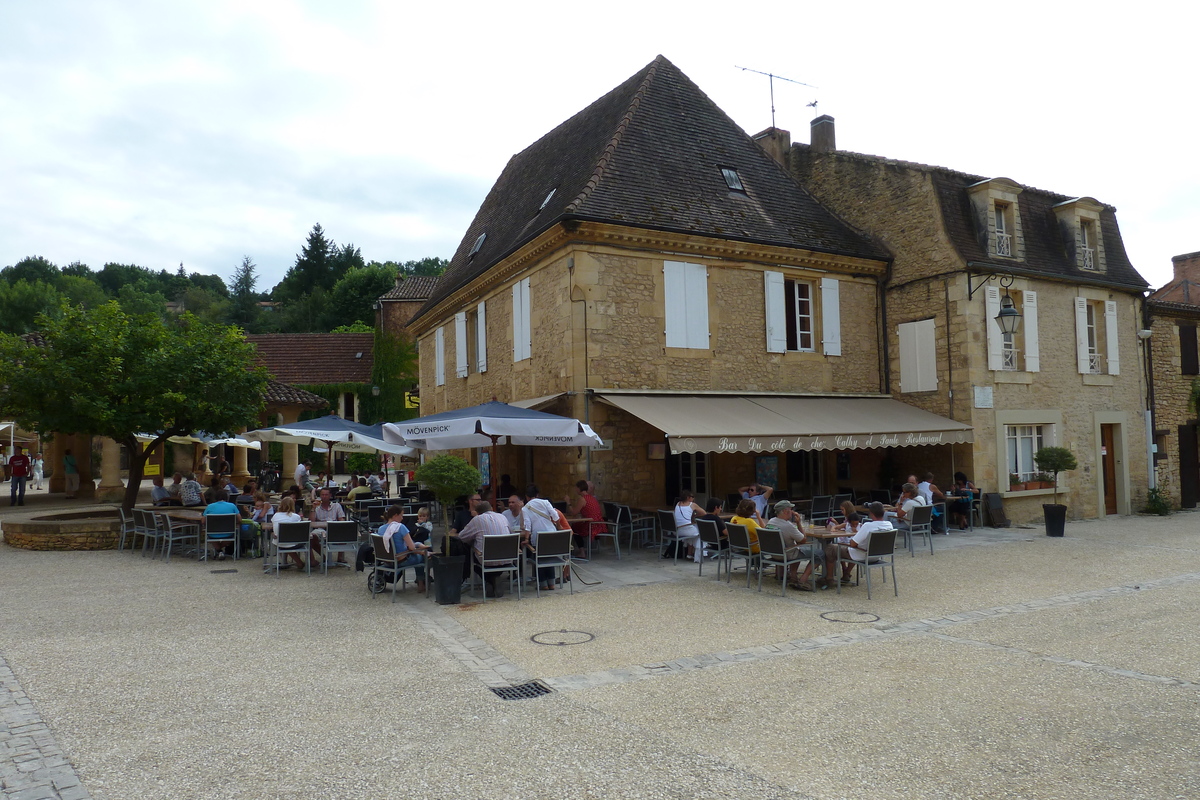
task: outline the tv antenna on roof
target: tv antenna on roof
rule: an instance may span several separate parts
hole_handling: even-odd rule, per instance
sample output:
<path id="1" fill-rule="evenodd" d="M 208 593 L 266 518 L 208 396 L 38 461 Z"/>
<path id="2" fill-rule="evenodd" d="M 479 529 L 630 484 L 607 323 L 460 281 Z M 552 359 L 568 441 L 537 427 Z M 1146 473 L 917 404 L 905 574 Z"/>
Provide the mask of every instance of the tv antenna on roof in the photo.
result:
<path id="1" fill-rule="evenodd" d="M 770 73 L 735 65 L 735 67 L 744 71 L 748 71 L 767 76 L 769 80 L 771 104 L 771 127 L 775 128 L 775 109 L 773 89 L 773 81 L 777 79 L 816 89 L 817 87 L 798 81 Z"/>

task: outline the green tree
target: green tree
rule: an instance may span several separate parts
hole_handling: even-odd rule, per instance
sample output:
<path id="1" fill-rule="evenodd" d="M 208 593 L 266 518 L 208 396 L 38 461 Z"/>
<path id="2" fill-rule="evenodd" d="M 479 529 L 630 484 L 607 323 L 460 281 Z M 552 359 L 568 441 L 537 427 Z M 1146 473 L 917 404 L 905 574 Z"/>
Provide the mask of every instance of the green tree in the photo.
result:
<path id="1" fill-rule="evenodd" d="M 57 287 L 60 295 L 73 305 L 82 305 L 88 308 L 92 308 L 101 305 L 109 300 L 97 282 L 77 274 L 68 274 L 64 273 L 57 279 Z"/>
<path id="2" fill-rule="evenodd" d="M 30 283 L 40 281 L 51 286 L 55 285 L 60 273 L 56 265 L 41 256 L 30 256 L 0 271 L 0 276 L 11 284 L 23 279 Z"/>
<path id="3" fill-rule="evenodd" d="M 230 321 L 248 331 L 255 327 L 260 312 L 257 305 L 258 295 L 255 290 L 257 283 L 256 265 L 247 254 L 241 263 L 235 270 L 231 284 L 231 298 Z"/>
<path id="4" fill-rule="evenodd" d="M 131 315 L 150 314 L 165 315 L 167 299 L 161 293 L 143 290 L 144 283 L 132 283 L 121 286 L 117 291 L 116 300 L 124 312 Z"/>
<path id="5" fill-rule="evenodd" d="M 148 454 L 168 437 L 201 431 L 230 432 L 255 424 L 262 410 L 266 379 L 265 370 L 254 366 L 254 351 L 236 328 L 203 322 L 189 313 L 167 321 L 157 314 L 128 314 L 114 301 L 93 309 L 63 306 L 57 315 L 42 315 L 37 322 L 46 344 L 39 348 L 11 335 L 0 335 L 0 406 L 23 427 L 41 433 L 91 434 L 111 438 L 125 445 L 129 455 L 129 479 L 123 505 L 127 510 L 135 504 Z M 134 436 L 141 432 L 158 432 L 155 441 L 144 450 Z"/>
<path id="6" fill-rule="evenodd" d="M 0 282 L 0 332 L 21 335 L 35 330 L 36 319 L 39 314 L 55 312 L 60 302 L 59 294 L 52 285 L 39 280 L 31 282 L 22 278 L 12 283 Z"/>
<path id="7" fill-rule="evenodd" d="M 308 236 L 306 244 L 297 256 L 295 264 L 290 268 L 283 279 L 272 291 L 272 299 L 285 302 L 297 300 L 319 288 L 331 288 L 335 280 L 330 280 L 334 267 L 334 258 L 337 253 L 337 245 L 326 238 L 320 223 L 314 225 Z"/>
<path id="8" fill-rule="evenodd" d="M 374 305 L 377 299 L 393 287 L 396 272 L 386 266 L 373 264 L 353 269 L 346 273 L 337 283 L 330 294 L 325 321 L 329 328 L 358 322 L 374 324 Z"/>
<path id="9" fill-rule="evenodd" d="M 400 265 L 399 271 L 408 276 L 441 276 L 449 266 L 449 260 L 436 257 L 428 257 L 423 259 L 407 261 Z"/>
<path id="10" fill-rule="evenodd" d="M 101 270 L 96 274 L 97 281 L 109 297 L 116 298 L 124 286 L 137 284 L 150 276 L 149 270 L 136 265 L 119 264 L 110 262 L 105 264 Z M 142 291 L 152 292 L 157 290 L 157 284 L 149 288 L 142 288 Z M 156 282 L 151 278 L 152 284 Z"/>

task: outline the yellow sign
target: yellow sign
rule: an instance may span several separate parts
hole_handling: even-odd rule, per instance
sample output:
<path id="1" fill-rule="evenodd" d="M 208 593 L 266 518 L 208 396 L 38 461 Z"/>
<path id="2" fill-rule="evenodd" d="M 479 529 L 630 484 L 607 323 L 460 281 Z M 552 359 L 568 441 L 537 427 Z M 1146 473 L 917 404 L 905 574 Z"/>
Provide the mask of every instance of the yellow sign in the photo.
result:
<path id="1" fill-rule="evenodd" d="M 404 392 L 405 409 L 419 409 L 420 405 L 420 396 L 410 392 Z"/>
<path id="2" fill-rule="evenodd" d="M 144 465 L 143 473 L 143 477 L 152 477 L 162 475 L 161 465 L 150 460 L 148 460 Z M 147 449 L 150 443 L 143 441 L 142 444 L 143 450 Z"/>

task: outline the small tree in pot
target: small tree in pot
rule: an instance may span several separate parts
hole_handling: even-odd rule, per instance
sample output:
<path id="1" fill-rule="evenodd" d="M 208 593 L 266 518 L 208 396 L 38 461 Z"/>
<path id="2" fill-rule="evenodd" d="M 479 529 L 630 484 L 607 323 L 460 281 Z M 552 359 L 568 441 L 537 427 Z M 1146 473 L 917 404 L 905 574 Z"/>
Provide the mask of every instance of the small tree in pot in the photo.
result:
<path id="1" fill-rule="evenodd" d="M 477 490 L 481 481 L 480 471 L 458 456 L 443 455 L 429 459 L 417 468 L 414 476 L 419 483 L 432 491 L 444 509 L 452 508 L 455 499 L 464 494 L 469 495 Z M 442 604 L 457 604 L 460 600 L 460 593 L 464 556 L 449 556 L 450 536 L 443 536 L 442 555 L 433 559 L 433 575 L 437 603 Z"/>
<path id="2" fill-rule="evenodd" d="M 1065 531 L 1065 521 L 1067 506 L 1058 504 L 1058 494 L 1057 477 L 1060 472 L 1074 470 L 1078 466 L 1076 458 L 1071 451 L 1063 447 L 1045 447 L 1034 453 L 1034 460 L 1038 469 L 1053 476 L 1054 494 L 1054 503 L 1043 505 L 1047 536 L 1063 537 Z"/>

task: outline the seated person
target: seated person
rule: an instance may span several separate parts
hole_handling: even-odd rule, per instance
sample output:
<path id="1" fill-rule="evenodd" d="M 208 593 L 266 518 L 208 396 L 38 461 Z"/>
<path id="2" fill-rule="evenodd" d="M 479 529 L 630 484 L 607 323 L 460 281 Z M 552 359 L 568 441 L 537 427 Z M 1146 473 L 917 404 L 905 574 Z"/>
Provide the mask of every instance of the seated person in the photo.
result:
<path id="1" fill-rule="evenodd" d="M 254 493 L 254 486 L 252 482 L 247 482 L 242 488 L 241 493 L 231 500 L 238 506 L 252 506 L 255 500 Z"/>
<path id="2" fill-rule="evenodd" d="M 213 501 L 207 505 L 202 513 L 204 517 L 216 515 L 234 514 L 240 521 L 241 515 L 237 506 L 228 501 L 228 497 L 224 490 L 218 488 L 213 490 Z M 233 555 L 234 541 L 221 546 L 217 550 L 217 560 L 224 560 L 227 555 Z M 241 538 L 240 534 L 235 534 L 235 538 Z"/>
<path id="3" fill-rule="evenodd" d="M 851 501 L 847 500 L 839 504 L 843 519 L 849 519 L 850 515 L 856 513 L 855 504 Z M 828 529 L 834 531 L 841 530 L 845 530 L 846 526 L 845 522 L 837 523 L 831 515 L 826 524 Z"/>
<path id="4" fill-rule="evenodd" d="M 782 500 L 774 505 L 775 516 L 767 526 L 777 529 L 781 533 L 784 545 L 791 557 L 793 550 L 809 560 L 803 574 L 797 577 L 798 563 L 790 564 L 788 585 L 792 588 L 803 591 L 812 591 L 811 578 L 814 566 L 819 560 L 823 560 L 823 550 L 820 545 L 811 543 L 807 536 L 796 526 L 800 519 L 794 511 L 795 506 L 790 501 Z"/>
<path id="5" fill-rule="evenodd" d="M 724 520 L 719 516 L 722 509 L 722 501 L 718 498 L 714 497 L 710 497 L 706 503 L 705 512 L 700 518 L 701 519 L 714 522 L 717 526 L 719 537 L 719 549 L 723 550 L 728 548 L 728 534 Z"/>
<path id="6" fill-rule="evenodd" d="M 351 478 L 351 487 L 346 496 L 347 502 L 354 504 L 361 499 L 371 499 L 373 492 L 365 483 L 362 479 Z"/>
<path id="7" fill-rule="evenodd" d="M 673 514 L 678 544 L 686 543 L 688 548 L 688 556 L 697 562 L 701 561 L 703 556 L 700 544 L 700 533 L 693 519 L 704 516 L 705 511 L 694 502 L 694 494 L 687 490 L 683 490 L 673 510 Z"/>
<path id="8" fill-rule="evenodd" d="M 894 530 L 892 524 L 884 519 L 885 509 L 882 503 L 875 502 L 868 505 L 871 519 L 859 526 L 857 531 L 843 543 L 831 542 L 826 549 L 827 564 L 835 564 L 839 557 L 848 557 L 858 562 L 865 562 L 867 556 L 865 548 L 872 532 Z M 849 584 L 855 565 L 845 562 L 841 579 L 843 585 Z M 831 575 L 827 582 L 827 588 L 831 585 L 835 576 Z"/>
<path id="9" fill-rule="evenodd" d="M 967 529 L 974 499 L 976 495 L 976 488 L 963 472 L 959 471 L 954 474 L 954 486 L 950 494 L 950 501 L 948 505 L 948 512 L 955 523 L 959 525 L 961 531 Z"/>
<path id="10" fill-rule="evenodd" d="M 183 475 L 179 472 L 174 472 L 172 479 L 172 483 L 166 487 L 172 499 L 176 500 L 175 505 L 182 505 L 181 492 L 183 480 Z"/>
<path id="11" fill-rule="evenodd" d="M 313 506 L 310 512 L 310 521 L 314 522 L 343 521 L 347 519 L 344 509 L 339 503 L 333 502 L 331 488 L 320 488 L 320 502 Z M 320 556 L 320 537 L 314 533 L 313 538 L 314 548 Z M 346 563 L 345 552 L 339 552 L 337 563 Z"/>
<path id="12" fill-rule="evenodd" d="M 924 499 L 926 505 L 933 505 L 946 502 L 946 496 L 933 482 L 935 475 L 931 472 L 926 472 L 921 482 L 917 484 L 917 494 Z M 941 515 L 940 509 L 935 507 L 931 517 L 931 529 L 940 533 L 945 533 L 945 521 Z"/>
<path id="13" fill-rule="evenodd" d="M 403 508 L 397 505 L 391 505 L 385 513 L 388 522 L 380 531 L 386 552 L 396 553 L 398 565 L 404 566 L 424 564 L 428 546 L 413 542 L 409 530 L 402 524 Z M 417 590 L 421 593 L 426 592 L 425 571 L 424 566 L 416 566 Z"/>
<path id="14" fill-rule="evenodd" d="M 368 486 L 372 493 L 378 495 L 383 495 L 383 484 L 381 478 L 373 473 L 367 475 Z"/>
<path id="15" fill-rule="evenodd" d="M 154 506 L 176 506 L 180 505 L 180 501 L 176 498 L 172 497 L 170 491 L 164 486 L 164 482 L 162 476 L 153 476 L 152 481 L 151 499 Z"/>
<path id="16" fill-rule="evenodd" d="M 479 567 L 483 564 L 483 541 L 485 536 L 502 535 L 511 535 L 511 529 L 502 514 L 493 511 L 490 502 L 479 500 L 472 509 L 474 515 L 456 537 L 462 544 L 472 546 L 472 559 L 478 572 L 483 573 Z M 502 597 L 503 593 L 502 582 L 497 579 L 498 573 L 491 573 L 492 577 L 485 587 L 485 592 L 496 598 Z M 488 566 L 499 566 L 498 562 L 490 565 Z"/>
<path id="17" fill-rule="evenodd" d="M 756 484 L 740 487 L 739 492 L 743 499 L 749 499 L 753 501 L 756 509 L 757 514 L 760 519 L 765 518 L 767 511 L 769 500 L 774 491 L 773 487 Z"/>
<path id="18" fill-rule="evenodd" d="M 430 513 L 428 507 L 422 506 L 417 510 L 417 521 L 411 533 L 412 538 L 415 542 L 429 544 L 432 537 L 433 527 L 429 517 Z"/>
<path id="19" fill-rule="evenodd" d="M 760 548 L 758 542 L 757 527 L 765 527 L 762 518 L 757 512 L 753 499 L 745 498 L 738 504 L 734 517 L 729 521 L 734 524 L 743 525 L 747 528 L 752 553 L 760 553 Z"/>
<path id="20" fill-rule="evenodd" d="M 573 539 L 576 551 L 575 558 L 586 558 L 587 554 L 586 549 L 588 539 L 594 539 L 597 533 L 604 529 L 603 525 L 594 525 L 593 522 L 602 523 L 604 518 L 602 508 L 597 498 L 589 492 L 587 481 L 581 480 L 575 483 L 575 498 L 568 496 L 566 500 L 571 512 L 571 516 L 585 518 L 586 521 L 571 523 L 572 530 L 576 533 Z"/>
<path id="21" fill-rule="evenodd" d="M 280 501 L 278 509 L 271 518 L 273 528 L 272 539 L 273 543 L 278 545 L 278 527 L 281 523 L 296 522 L 301 522 L 305 521 L 296 511 L 294 498 L 290 495 L 285 495 Z M 299 553 L 293 552 L 287 554 L 290 560 L 294 560 L 296 567 L 305 567 L 305 562 Z M 310 559 L 309 563 L 311 567 L 319 567 L 320 563 Z"/>
<path id="22" fill-rule="evenodd" d="M 897 507 L 893 509 L 897 518 L 897 522 L 894 526 L 897 530 L 908 531 L 910 527 L 911 512 L 914 507 L 926 505 L 923 498 L 917 493 L 916 485 L 910 482 L 903 485 L 901 497 Z"/>
<path id="23" fill-rule="evenodd" d="M 256 492 L 254 498 L 253 508 L 250 519 L 261 527 L 265 528 L 271 523 L 275 512 L 265 493 L 261 492 Z"/>
<path id="24" fill-rule="evenodd" d="M 194 473 L 188 473 L 180 488 L 180 498 L 184 507 L 198 507 L 205 504 L 202 487 L 196 479 Z"/>

